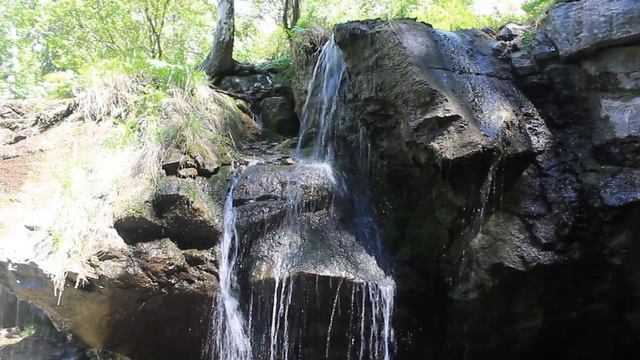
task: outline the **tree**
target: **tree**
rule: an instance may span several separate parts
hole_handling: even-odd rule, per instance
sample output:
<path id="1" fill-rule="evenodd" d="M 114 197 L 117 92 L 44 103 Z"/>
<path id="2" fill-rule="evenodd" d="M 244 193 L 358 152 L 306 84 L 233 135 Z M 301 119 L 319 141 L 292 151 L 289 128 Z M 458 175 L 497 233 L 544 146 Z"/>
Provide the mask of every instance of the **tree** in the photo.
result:
<path id="1" fill-rule="evenodd" d="M 218 0 L 218 13 L 216 30 L 211 50 L 201 67 L 211 79 L 217 78 L 232 71 L 235 67 L 235 62 L 233 59 L 233 51 L 235 24 L 234 21 L 234 4 L 233 0 Z"/>
<path id="2" fill-rule="evenodd" d="M 170 0 L 158 1 L 151 1 L 145 0 L 142 5 L 145 18 L 149 27 L 149 41 L 151 50 L 150 54 L 152 58 L 161 59 L 163 54 L 162 46 L 163 40 L 162 38 L 166 15 Z"/>
<path id="3" fill-rule="evenodd" d="M 284 0 L 284 4 L 282 18 L 282 23 L 285 30 L 290 30 L 295 27 L 300 17 L 300 5 L 299 0 Z M 291 12 L 289 10 L 291 4 Z M 288 20 L 290 16 L 290 21 Z"/>

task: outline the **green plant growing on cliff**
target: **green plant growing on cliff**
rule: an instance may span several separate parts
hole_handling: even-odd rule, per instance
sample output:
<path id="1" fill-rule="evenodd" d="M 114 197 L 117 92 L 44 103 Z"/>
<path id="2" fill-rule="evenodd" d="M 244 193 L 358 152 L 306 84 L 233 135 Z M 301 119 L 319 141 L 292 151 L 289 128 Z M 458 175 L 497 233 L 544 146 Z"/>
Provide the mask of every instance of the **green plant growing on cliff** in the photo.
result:
<path id="1" fill-rule="evenodd" d="M 18 332 L 18 336 L 21 337 L 27 337 L 32 336 L 39 332 L 39 327 L 35 324 L 29 324 L 23 328 Z"/>
<path id="2" fill-rule="evenodd" d="M 282 54 L 284 55 L 279 55 L 265 62 L 260 64 L 260 68 L 264 70 L 269 71 L 275 73 L 275 74 L 272 78 L 275 83 L 286 86 L 291 86 L 292 83 L 295 77 L 295 72 L 292 63 L 292 59 L 290 54 Z"/>
<path id="3" fill-rule="evenodd" d="M 536 45 L 537 40 L 536 42 L 535 34 L 534 30 L 533 30 L 529 28 L 525 30 L 525 31 L 522 38 L 522 45 L 521 47 L 524 52 L 530 53 Z"/>

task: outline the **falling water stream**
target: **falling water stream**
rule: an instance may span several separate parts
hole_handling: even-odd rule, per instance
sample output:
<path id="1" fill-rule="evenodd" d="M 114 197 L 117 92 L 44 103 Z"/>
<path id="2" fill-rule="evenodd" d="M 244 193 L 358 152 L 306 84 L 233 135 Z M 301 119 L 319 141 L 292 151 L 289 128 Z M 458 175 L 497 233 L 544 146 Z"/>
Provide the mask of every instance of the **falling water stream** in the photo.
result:
<path id="1" fill-rule="evenodd" d="M 239 238 L 236 229 L 236 211 L 233 204 L 233 192 L 238 179 L 237 175 L 233 175 L 231 182 L 231 186 L 224 205 L 224 212 L 223 235 L 220 243 L 219 256 L 219 292 L 216 298 L 213 328 L 214 352 L 219 360 L 247 360 L 252 359 L 251 343 L 247 332 L 246 327 L 236 294 L 237 281 L 234 269 L 238 254 L 238 246 Z"/>
<path id="2" fill-rule="evenodd" d="M 255 305 L 266 299 L 257 299 L 252 287 L 248 315 L 243 317 L 235 266 L 241 242 L 235 227 L 236 212 L 233 206 L 233 192 L 238 179 L 237 174 L 233 179 L 225 204 L 224 231 L 220 244 L 219 261 L 220 290 L 216 300 L 210 347 L 214 350 L 210 358 L 225 360 L 267 359 L 272 360 L 302 358 L 302 344 L 290 344 L 292 337 L 299 339 L 305 330 L 300 323 L 292 324 L 290 310 L 295 297 L 296 275 L 293 264 L 299 251 L 302 222 L 304 184 L 299 183 L 289 187 L 285 193 L 288 198 L 285 217 L 280 226 L 278 235 L 288 246 L 280 250 L 271 274 L 274 281 L 269 307 Z M 366 137 L 361 126 L 356 148 L 359 165 L 356 172 L 341 171 L 337 154 L 343 150 L 336 138 L 337 126 L 346 121 L 352 121 L 344 116 L 341 92 L 346 84 L 346 65 L 339 50 L 332 38 L 323 48 L 315 67 L 303 110 L 299 140 L 296 150 L 297 165 L 293 168 L 292 177 L 299 171 L 312 170 L 323 172 L 338 192 L 351 199 L 354 211 L 355 235 L 358 243 L 380 262 L 380 237 L 373 218 L 373 208 L 368 191 L 368 164 Z M 392 319 L 395 284 L 389 275 L 379 281 L 364 281 L 356 275 L 348 284 L 342 279 L 333 287 L 329 276 L 329 286 L 334 292 L 330 300 L 318 293 L 316 277 L 316 296 L 331 302 L 331 311 L 327 324 L 324 357 L 329 358 L 337 336 L 344 336 L 333 331 L 334 321 L 341 311 L 340 299 L 350 292 L 349 342 L 343 358 L 391 360 L 393 340 Z M 269 316 L 269 329 L 264 334 L 268 339 L 254 338 L 253 326 L 264 316 Z M 331 204 L 329 211 L 334 211 Z"/>

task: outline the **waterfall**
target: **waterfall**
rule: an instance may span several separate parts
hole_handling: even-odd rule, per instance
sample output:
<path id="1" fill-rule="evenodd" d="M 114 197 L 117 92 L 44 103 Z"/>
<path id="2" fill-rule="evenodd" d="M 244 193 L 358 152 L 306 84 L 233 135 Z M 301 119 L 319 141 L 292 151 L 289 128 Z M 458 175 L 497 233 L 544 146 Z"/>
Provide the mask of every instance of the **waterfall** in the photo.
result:
<path id="1" fill-rule="evenodd" d="M 212 328 L 214 332 L 213 337 L 208 338 L 214 340 L 212 357 L 217 355 L 216 359 L 223 360 L 247 360 L 252 359 L 251 343 L 243 316 L 240 310 L 239 301 L 235 294 L 237 285 L 236 275 L 234 269 L 238 254 L 238 247 L 239 239 L 235 224 L 236 220 L 236 212 L 233 202 L 233 192 L 239 176 L 234 175 L 231 180 L 230 189 L 225 202 L 224 209 L 223 235 L 220 243 L 219 256 L 219 292 L 216 297 Z"/>
<path id="2" fill-rule="evenodd" d="M 309 314 L 326 302 L 330 309 L 322 339 L 311 339 L 316 347 L 323 341 L 324 358 L 367 359 L 390 360 L 393 352 L 393 337 L 392 320 L 395 283 L 381 268 L 382 255 L 379 232 L 375 224 L 368 180 L 368 149 L 366 130 L 359 124 L 355 149 L 344 148 L 337 135 L 341 126 L 355 124 L 352 118 L 344 115 L 345 105 L 342 100 L 347 83 L 347 67 L 335 42 L 331 39 L 323 48 L 313 72 L 304 106 L 298 143 L 296 149 L 297 164 L 293 166 L 288 176 L 292 177 L 283 190 L 286 203 L 284 216 L 277 229 L 277 242 L 280 246 L 271 259 L 270 277 L 274 282 L 264 282 L 261 288 L 241 291 L 234 268 L 241 244 L 235 224 L 236 216 L 233 201 L 233 193 L 239 178 L 238 174 L 233 177 L 224 208 L 224 229 L 219 252 L 219 266 L 220 288 L 216 299 L 209 347 L 212 351 L 211 358 L 226 360 L 266 359 L 275 360 L 304 359 L 307 343 L 303 343 L 304 333 L 311 329 L 307 323 Z M 362 274 L 346 274 L 335 287 L 332 283 L 332 274 L 323 278 L 323 289 L 333 291 L 330 295 L 319 292 L 317 274 L 314 294 L 307 288 L 298 267 L 300 261 L 304 261 L 304 243 L 305 190 L 315 185 L 302 180 L 309 172 L 328 180 L 335 192 L 348 201 L 352 209 L 350 215 L 351 232 L 357 243 L 364 248 L 380 275 L 373 280 Z M 347 327 L 348 338 L 336 331 L 345 295 L 351 293 L 349 320 Z M 339 221 L 341 209 L 330 201 L 327 210 L 329 221 Z M 358 166 L 346 169 L 338 155 L 353 153 Z M 246 307 L 241 306 L 240 293 L 247 294 L 249 303 Z M 246 322 L 242 310 L 248 310 Z M 312 331 L 318 332 L 317 325 L 313 325 Z M 311 302 L 309 296 L 316 296 Z"/>
<path id="3" fill-rule="evenodd" d="M 338 142 L 336 133 L 342 123 L 348 121 L 344 113 L 343 92 L 347 83 L 347 67 L 341 52 L 332 36 L 321 51 L 308 87 L 307 96 L 303 109 L 299 138 L 296 150 L 296 157 L 303 162 L 321 162 L 331 169 L 326 172 L 343 183 L 335 184 L 352 198 L 357 235 L 364 246 L 380 260 L 382 256 L 380 233 L 375 223 L 373 214 L 374 210 L 369 191 L 369 170 L 368 145 L 366 131 L 362 124 L 357 124 L 358 134 L 354 148 L 357 154 L 355 159 L 357 166 L 348 166 L 356 172 L 349 174 L 349 180 L 334 176 L 338 153 L 343 153 Z M 362 290 L 363 301 L 361 307 L 360 346 L 359 358 L 363 359 L 365 352 L 365 323 L 367 299 L 370 307 L 369 313 L 371 317 L 369 332 L 368 358 L 389 360 L 391 356 L 391 344 L 393 340 L 393 332 L 391 324 L 395 286 L 394 281 L 389 277 L 382 283 L 364 283 Z M 332 312 L 327 339 L 326 357 L 328 358 L 333 318 Z M 306 142 L 310 142 L 310 151 L 303 151 Z M 334 302 L 338 299 L 337 293 Z"/>
<path id="4" fill-rule="evenodd" d="M 332 162 L 334 149 L 330 138 L 338 120 L 340 104 L 340 91 L 344 82 L 346 73 L 346 66 L 341 53 L 332 37 L 324 46 L 319 56 L 313 72 L 312 78 L 308 86 L 307 95 L 303 108 L 299 138 L 296 150 L 296 157 Z M 302 147 L 311 134 L 313 144 L 309 155 L 302 154 Z M 313 135 L 311 130 L 316 131 Z"/>

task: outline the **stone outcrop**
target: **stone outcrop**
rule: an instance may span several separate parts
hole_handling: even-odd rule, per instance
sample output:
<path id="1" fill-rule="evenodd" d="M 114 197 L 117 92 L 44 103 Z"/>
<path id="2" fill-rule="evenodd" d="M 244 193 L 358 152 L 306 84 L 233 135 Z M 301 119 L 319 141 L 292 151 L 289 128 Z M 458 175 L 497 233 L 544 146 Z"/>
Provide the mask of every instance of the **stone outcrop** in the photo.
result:
<path id="1" fill-rule="evenodd" d="M 0 103 L 7 114 L 1 124 L 15 134 L 25 134 L 25 139 L 1 146 L 0 168 L 9 175 L 3 178 L 1 190 L 3 199 L 0 217 L 0 286 L 42 310 L 61 334 L 73 336 L 81 348 L 107 349 L 137 359 L 199 359 L 207 336 L 213 299 L 218 287 L 216 248 L 221 230 L 221 205 L 228 188 L 227 176 L 232 159 L 224 138 L 216 137 L 212 127 L 197 133 L 185 133 L 190 130 L 177 126 L 177 136 L 165 153 L 179 153 L 181 158 L 174 163 L 160 152 L 141 155 L 137 146 L 112 147 L 106 144 L 119 134 L 117 126 L 107 120 L 101 122 L 83 121 L 72 102 L 44 102 L 40 107 L 33 101 Z M 210 121 L 230 134 L 238 144 L 255 139 L 257 127 L 247 115 L 242 113 L 231 97 L 204 88 L 202 102 L 211 112 L 205 121 Z M 169 101 L 165 106 L 165 116 L 175 116 L 166 120 L 179 124 L 185 114 L 184 103 Z M 18 345 L 8 350 L 16 358 L 27 352 Z M 154 179 L 146 177 L 144 166 L 153 166 Z M 195 148 L 193 135 L 203 137 Z M 145 143 L 150 152 L 156 151 L 153 144 Z M 183 176 L 188 169 L 197 170 L 188 176 Z M 39 340 L 34 338 L 33 346 L 41 346 Z"/>
<path id="2" fill-rule="evenodd" d="M 441 31 L 412 20 L 367 20 L 337 25 L 332 34 L 346 64 L 345 87 L 337 91 L 340 107 L 332 145 L 338 153 L 334 166 L 293 160 L 294 139 L 299 123 L 292 110 L 299 109 L 307 87 L 298 85 L 292 90 L 273 83 L 273 73 L 249 68 L 221 79 L 219 86 L 236 99 L 224 98 L 243 114 L 235 120 L 234 148 L 223 154 L 211 135 L 202 140 L 203 149 L 171 147 L 161 157 L 162 172 L 152 188 L 133 194 L 120 190 L 125 205 L 108 214 L 110 247 L 96 244 L 83 275 L 71 270 L 62 280 L 64 291 L 58 303 L 50 277 L 37 263 L 0 259 L 0 284 L 44 310 L 61 332 L 73 334 L 88 347 L 104 348 L 139 359 L 198 359 L 208 335 L 212 299 L 218 285 L 216 246 L 223 230 L 223 203 L 234 180 L 233 202 L 239 243 L 237 296 L 244 314 L 251 314 L 254 347 L 267 355 L 274 317 L 263 310 L 278 307 L 276 315 L 298 331 L 280 334 L 292 337 L 286 348 L 303 359 L 356 359 L 364 328 L 373 328 L 374 321 L 357 321 L 359 314 L 373 314 L 357 300 L 382 294 L 376 286 L 386 281 L 380 254 L 362 244 L 356 220 L 377 224 L 381 237 L 397 285 L 394 315 L 394 359 L 569 358 L 618 358 L 637 353 L 640 342 L 640 253 L 636 241 L 640 236 L 640 2 L 629 0 L 580 0 L 555 4 L 536 28 L 510 24 L 497 31 L 484 30 Z M 64 125 L 73 112 L 72 104 L 59 104 L 39 122 L 19 114 L 20 106 L 12 104 L 13 115 L 0 115 L 1 169 L 15 169 L 13 150 Z M 308 45 L 294 53 L 301 79 L 310 78 L 319 45 L 308 32 Z M 357 218 L 356 213 L 369 205 L 362 191 L 370 187 L 376 219 Z M 31 222 L 20 229 L 34 236 L 47 232 Z M 23 181 L 9 175 L 7 189 L 21 189 Z M 256 114 L 263 131 L 260 138 L 248 113 Z"/>
<path id="3" fill-rule="evenodd" d="M 483 358 L 488 356 L 528 358 L 550 354 L 542 348 L 555 344 L 564 350 L 553 354 L 567 357 L 606 352 L 616 346 L 621 354 L 636 348 L 640 338 L 635 317 L 640 309 L 640 302 L 635 296 L 640 280 L 635 273 L 637 252 L 632 240 L 640 231 L 634 219 L 639 216 L 637 123 L 638 69 L 637 2 L 584 0 L 555 5 L 538 30 L 509 26 L 496 33 L 477 31 L 440 32 L 425 24 L 408 21 L 363 21 L 338 25 L 333 33 L 347 64 L 349 96 L 344 97 L 367 132 L 374 181 L 373 188 L 384 239 L 393 257 L 399 289 L 396 320 L 397 358 Z M 560 345 L 563 332 L 576 330 L 579 323 L 597 331 L 576 333 L 576 345 Z M 342 142 L 352 141 L 361 129 L 347 127 Z"/>
<path id="4" fill-rule="evenodd" d="M 541 150 L 547 141 L 548 131 L 534 108 L 512 83 L 509 67 L 494 54 L 499 43 L 480 30 L 472 30 L 455 33 L 440 32 L 425 24 L 408 21 L 396 21 L 392 29 L 379 21 L 341 24 L 335 29 L 337 45 L 343 50 L 351 77 L 351 85 L 362 107 L 371 136 L 384 136 L 389 142 L 375 145 L 394 161 L 390 164 L 405 164 L 411 160 L 401 158 L 417 153 L 422 157 L 429 156 L 431 161 L 443 163 L 487 156 L 501 148 L 501 152 L 513 155 L 531 153 Z"/>
<path id="5" fill-rule="evenodd" d="M 598 50 L 603 48 L 637 42 L 640 38 L 640 25 L 638 21 L 640 14 L 640 7 L 636 0 L 585 0 L 562 3 L 558 4 L 550 10 L 546 19 L 545 31 L 558 48 L 561 57 L 566 58 Z"/>
<path id="6" fill-rule="evenodd" d="M 241 174 L 233 194 L 238 213 L 237 225 L 244 247 L 249 250 L 244 263 L 253 282 L 306 274 L 359 282 L 368 281 L 375 283 L 384 280 L 385 275 L 378 267 L 376 261 L 357 240 L 352 227 L 341 214 L 348 210 L 348 204 L 340 190 L 340 181 L 326 163 L 301 163 L 292 165 L 253 165 Z"/>

